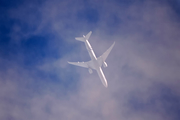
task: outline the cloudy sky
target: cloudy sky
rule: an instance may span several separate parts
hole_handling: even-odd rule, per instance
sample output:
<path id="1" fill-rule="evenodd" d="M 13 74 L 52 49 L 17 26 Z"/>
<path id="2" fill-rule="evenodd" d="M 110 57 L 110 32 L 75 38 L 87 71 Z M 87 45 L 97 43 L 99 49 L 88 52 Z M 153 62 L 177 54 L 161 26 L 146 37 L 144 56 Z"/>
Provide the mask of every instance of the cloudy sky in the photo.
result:
<path id="1" fill-rule="evenodd" d="M 180 120 L 180 0 L 30 0 L 1 0 L 0 3 L 0 119 L 3 120 Z M 99 56 L 115 42 L 116 43 L 107 60 L 108 67 L 103 69 L 108 82 L 108 88 L 104 87 L 95 71 L 90 75 L 87 69 L 74 66 L 67 64 L 67 61 L 88 61 L 90 58 L 84 44 L 73 39 L 87 33 L 92 30 L 92 34 L 89 40 L 97 56 Z"/>

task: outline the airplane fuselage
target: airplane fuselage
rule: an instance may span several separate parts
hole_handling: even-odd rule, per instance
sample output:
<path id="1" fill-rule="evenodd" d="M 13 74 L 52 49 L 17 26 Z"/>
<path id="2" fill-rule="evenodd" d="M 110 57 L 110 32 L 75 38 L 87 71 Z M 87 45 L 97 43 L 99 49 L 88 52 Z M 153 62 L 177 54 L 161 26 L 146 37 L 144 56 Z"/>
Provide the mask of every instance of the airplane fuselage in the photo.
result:
<path id="1" fill-rule="evenodd" d="M 88 40 L 85 40 L 85 45 L 88 52 L 92 61 L 93 61 L 94 66 L 101 80 L 101 81 L 106 88 L 108 86 L 107 81 L 101 67 L 98 62 L 97 59 L 97 58 Z"/>
<path id="2" fill-rule="evenodd" d="M 88 40 L 85 40 L 85 44 L 86 48 L 87 49 L 90 56 L 91 60 L 97 60 L 96 56 Z"/>

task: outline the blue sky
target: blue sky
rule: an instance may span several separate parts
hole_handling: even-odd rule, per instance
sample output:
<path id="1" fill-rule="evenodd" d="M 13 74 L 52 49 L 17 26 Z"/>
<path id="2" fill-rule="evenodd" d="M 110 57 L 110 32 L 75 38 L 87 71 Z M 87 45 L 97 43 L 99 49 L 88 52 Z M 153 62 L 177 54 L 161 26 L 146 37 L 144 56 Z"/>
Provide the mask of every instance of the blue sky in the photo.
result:
<path id="1" fill-rule="evenodd" d="M 174 0 L 97 0 L 30 0 L 9 0 L 11 1 L 1 0 L 0 3 L 0 98 L 0 119 L 5 120 L 70 120 L 74 119 L 83 120 L 145 120 L 180 120 L 180 76 L 179 72 L 180 68 L 180 0 Z M 96 72 L 89 74 L 87 69 L 82 68 L 69 65 L 66 61 L 88 61 L 90 58 L 83 43 L 73 39 L 87 33 L 92 30 L 92 34 L 89 40 L 97 56 L 101 55 L 115 41 L 116 43 L 107 60 L 108 67 L 103 70 L 106 76 L 108 83 L 108 89 L 103 86 Z"/>

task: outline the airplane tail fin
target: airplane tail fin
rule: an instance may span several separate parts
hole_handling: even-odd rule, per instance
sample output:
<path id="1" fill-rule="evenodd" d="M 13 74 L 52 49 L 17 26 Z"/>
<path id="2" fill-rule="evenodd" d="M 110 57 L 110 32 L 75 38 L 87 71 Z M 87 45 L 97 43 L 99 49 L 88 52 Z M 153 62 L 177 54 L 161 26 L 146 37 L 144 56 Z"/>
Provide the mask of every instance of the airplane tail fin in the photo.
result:
<path id="1" fill-rule="evenodd" d="M 92 31 L 90 31 L 85 37 L 83 34 L 83 37 L 77 37 L 74 39 L 84 42 L 86 40 L 88 40 L 92 33 Z"/>

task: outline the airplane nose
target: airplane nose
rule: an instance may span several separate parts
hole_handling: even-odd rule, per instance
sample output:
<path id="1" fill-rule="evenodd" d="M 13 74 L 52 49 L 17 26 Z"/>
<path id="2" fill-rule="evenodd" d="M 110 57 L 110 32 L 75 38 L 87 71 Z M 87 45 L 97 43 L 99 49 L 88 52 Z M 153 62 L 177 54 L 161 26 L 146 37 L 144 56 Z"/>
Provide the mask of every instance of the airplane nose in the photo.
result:
<path id="1" fill-rule="evenodd" d="M 108 84 L 106 84 L 105 86 L 107 89 L 108 85 Z"/>
<path id="2" fill-rule="evenodd" d="M 106 81 L 103 82 L 103 83 L 106 88 L 108 87 L 108 85 Z"/>
<path id="3" fill-rule="evenodd" d="M 97 71 L 99 76 L 101 80 L 101 81 L 106 88 L 108 87 L 107 81 L 101 68 L 101 66 Z"/>

